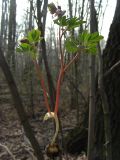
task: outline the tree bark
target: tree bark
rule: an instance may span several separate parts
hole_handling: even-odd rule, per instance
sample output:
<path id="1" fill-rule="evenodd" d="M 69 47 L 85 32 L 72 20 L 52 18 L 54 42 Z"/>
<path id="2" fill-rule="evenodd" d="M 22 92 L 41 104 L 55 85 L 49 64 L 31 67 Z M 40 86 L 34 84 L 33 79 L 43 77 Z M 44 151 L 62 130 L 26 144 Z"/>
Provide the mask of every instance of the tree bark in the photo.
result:
<path id="1" fill-rule="evenodd" d="M 11 64 L 13 71 L 15 68 L 15 43 L 16 29 L 16 0 L 10 0 L 10 9 L 9 13 L 10 11 L 9 18 L 9 25 L 8 40 L 8 49 L 7 58 L 9 66 Z"/>
<path id="2" fill-rule="evenodd" d="M 2 9 L 1 24 L 1 34 L 0 32 L 1 44 L 3 45 L 1 45 L 5 52 L 6 50 L 7 42 L 7 38 L 8 24 L 8 7 L 9 3 L 8 0 L 2 0 Z"/>
<path id="3" fill-rule="evenodd" d="M 119 55 L 120 49 L 120 9 L 119 11 L 120 5 L 120 1 L 118 0 L 117 0 L 117 4 L 115 14 L 110 30 L 106 46 L 103 52 L 103 74 L 106 75 L 103 79 L 104 80 L 105 92 L 106 92 L 109 106 L 110 114 L 110 120 L 112 137 L 111 142 L 107 142 L 112 144 L 112 156 L 113 160 L 115 160 L 119 159 L 120 155 L 120 126 L 120 100 L 120 84 L 119 86 L 120 78 L 120 73 L 119 64 L 115 69 L 110 72 L 109 71 L 120 59 L 120 53 Z M 97 104 L 97 112 L 98 112 L 96 120 L 96 147 L 98 151 L 100 159 L 103 160 L 105 155 L 104 155 L 103 151 L 105 150 L 105 146 L 103 130 L 104 125 L 103 122 L 103 118 L 102 113 L 103 115 L 103 111 L 101 108 L 100 101 L 98 97 Z M 105 74 L 108 73 L 107 75 Z"/>
<path id="4" fill-rule="evenodd" d="M 44 158 L 39 145 L 34 135 L 33 130 L 32 130 L 27 118 L 27 116 L 24 109 L 21 98 L 20 98 L 17 87 L 14 80 L 8 65 L 3 55 L 3 53 L 0 47 L 0 66 L 2 69 L 6 79 L 12 95 L 18 115 L 22 124 L 27 137 L 29 140 L 33 148 L 35 153 L 38 160 L 44 160 Z"/>
<path id="5" fill-rule="evenodd" d="M 37 12 L 38 24 L 38 28 L 41 32 L 41 36 L 44 38 L 41 40 L 41 43 L 42 55 L 44 62 L 46 71 L 48 84 L 49 91 L 51 104 L 52 109 L 54 108 L 55 104 L 55 97 L 56 93 L 54 85 L 52 78 L 52 77 L 49 67 L 47 57 L 46 46 L 45 37 L 44 39 L 45 33 L 45 28 L 43 28 L 45 25 L 45 23 L 43 27 L 43 25 L 41 21 L 42 16 L 41 9 L 42 2 L 39 0 L 37 0 Z"/>
<path id="6" fill-rule="evenodd" d="M 29 76 L 30 82 L 29 81 L 30 88 L 29 92 L 30 96 L 30 106 L 32 113 L 32 117 L 34 118 L 35 117 L 34 110 L 34 98 L 33 100 L 34 94 L 34 89 L 33 78 L 34 76 L 33 71 L 32 67 L 33 68 L 32 64 L 33 64 L 31 59 L 29 58 L 31 57 L 28 57 L 30 62 L 29 63 L 29 68 L 30 78 Z M 30 0 L 29 2 L 30 6 L 29 19 L 29 29 L 30 31 L 33 27 L 33 0 Z"/>
<path id="7" fill-rule="evenodd" d="M 95 143 L 94 135 L 95 131 L 94 133 L 95 129 L 94 131 L 95 127 L 95 59 L 96 59 L 94 55 L 92 55 L 91 58 L 90 77 L 90 95 L 89 110 L 89 117 L 88 132 L 88 151 L 87 156 L 88 154 L 88 160 L 93 160 L 94 156 L 94 141 Z M 90 0 L 90 31 L 91 33 L 95 32 L 97 27 L 95 27 L 95 26 L 96 22 L 95 24 L 96 14 L 94 4 L 94 0 Z"/>

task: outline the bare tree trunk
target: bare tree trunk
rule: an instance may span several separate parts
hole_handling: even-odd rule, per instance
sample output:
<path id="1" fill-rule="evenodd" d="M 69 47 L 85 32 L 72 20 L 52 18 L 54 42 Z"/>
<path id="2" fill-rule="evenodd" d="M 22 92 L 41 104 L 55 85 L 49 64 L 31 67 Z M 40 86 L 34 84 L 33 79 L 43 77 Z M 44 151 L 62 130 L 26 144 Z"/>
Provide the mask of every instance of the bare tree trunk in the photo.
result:
<path id="1" fill-rule="evenodd" d="M 94 137 L 95 121 L 95 57 L 93 54 L 91 57 L 91 65 L 90 72 L 91 70 L 90 79 L 90 95 L 89 110 L 89 118 L 88 133 L 88 160 L 93 160 L 94 154 L 94 144 L 95 140 Z M 96 15 L 94 5 L 94 0 L 90 0 L 89 4 L 90 2 L 90 32 L 92 33 L 96 31 L 96 29 L 94 25 L 96 24 L 95 21 L 95 17 Z"/>
<path id="2" fill-rule="evenodd" d="M 30 5 L 29 18 L 29 30 L 31 30 L 33 26 L 32 27 L 33 21 L 33 12 L 32 14 L 33 10 L 33 0 L 31 0 L 29 1 Z"/>
<path id="3" fill-rule="evenodd" d="M 84 17 L 83 18 L 84 10 L 85 0 L 82 0 L 82 5 L 80 18 L 82 21 Z M 80 34 L 83 30 L 83 25 L 80 25 Z"/>
<path id="4" fill-rule="evenodd" d="M 100 160 L 104 160 L 105 158 L 103 151 L 105 151 L 106 147 L 109 149 L 110 145 L 112 145 L 112 159 L 114 160 L 118 160 L 120 156 L 120 130 L 120 84 L 119 86 L 120 78 L 120 72 L 119 65 L 116 65 L 120 60 L 119 48 L 120 40 L 120 8 L 120 1 L 118 0 L 117 0 L 117 4 L 115 13 L 113 21 L 111 25 L 109 34 L 106 46 L 103 52 L 102 59 L 103 57 L 103 72 L 104 76 L 103 78 L 104 82 L 104 86 L 105 92 L 107 96 L 109 110 L 106 112 L 105 117 L 102 116 L 103 112 L 103 111 L 101 108 L 101 104 L 99 98 L 97 101 L 97 106 L 96 129 L 96 133 L 95 138 L 97 139 L 96 146 L 97 149 L 99 154 Z M 103 121 L 104 118 L 108 117 L 109 115 L 110 117 L 110 123 L 111 137 L 107 137 L 109 138 L 107 142 L 106 141 L 104 142 L 105 137 L 104 136 L 103 124 L 105 125 Z M 110 155 L 107 156 L 111 156 L 111 153 Z M 115 68 L 113 67 L 116 66 Z"/>
<path id="5" fill-rule="evenodd" d="M 73 17 L 72 10 L 72 5 L 73 5 L 71 1 L 72 0 L 68 0 L 69 10 L 69 14 L 71 18 Z"/>
<path id="6" fill-rule="evenodd" d="M 43 28 L 45 34 L 45 28 L 46 22 L 47 10 L 48 0 L 44 0 L 44 4 L 42 12 L 43 20 Z"/>
<path id="7" fill-rule="evenodd" d="M 77 11 L 77 7 L 78 1 L 76 0 L 75 5 L 75 12 L 74 16 L 76 17 Z"/>
<path id="8" fill-rule="evenodd" d="M 39 0 L 37 0 L 37 12 L 38 24 L 38 28 L 41 32 L 41 36 L 44 38 L 41 40 L 41 43 L 42 55 L 44 62 L 46 71 L 48 84 L 50 97 L 51 105 L 52 108 L 54 108 L 55 104 L 55 94 L 56 96 L 54 84 L 52 78 L 49 67 L 46 53 L 46 45 L 44 37 L 45 35 L 44 36 L 45 31 L 44 33 L 45 29 L 44 30 L 43 25 L 41 21 L 42 16 L 41 13 L 41 8 L 42 2 Z"/>
<path id="9" fill-rule="evenodd" d="M 71 109 L 74 108 L 75 108 L 75 102 L 74 104 L 75 100 L 75 95 L 74 97 L 75 93 L 75 90 L 74 90 L 72 85 L 70 85 L 70 88 L 71 92 L 70 90 L 71 96 L 71 104 L 70 105 Z M 69 12 L 69 17 L 72 18 L 73 17 L 73 13 L 72 8 L 73 10 L 73 5 L 71 0 L 68 0 Z M 71 74 L 74 75 L 74 64 L 71 68 Z M 68 54 L 67 57 L 68 55 L 68 62 L 70 60 L 73 55 Z M 72 30 L 70 34 L 72 34 L 74 37 L 74 30 Z M 76 115 L 76 117 L 77 117 L 77 116 Z"/>
<path id="10" fill-rule="evenodd" d="M 30 79 L 29 77 L 30 81 L 30 85 L 29 83 L 30 87 L 30 106 L 32 114 L 33 119 L 35 117 L 34 110 L 34 101 L 33 97 L 34 91 L 33 76 L 34 78 L 33 69 L 33 65 L 31 64 L 33 64 L 29 56 L 29 62 L 30 60 L 29 67 L 29 71 L 30 75 L 29 73 Z M 30 5 L 29 20 L 29 29 L 30 31 L 33 27 L 33 13 L 32 15 L 33 11 L 33 0 L 31 0 L 29 1 Z"/>
<path id="11" fill-rule="evenodd" d="M 27 116 L 24 109 L 21 98 L 20 98 L 17 87 L 14 80 L 8 65 L 3 55 L 3 53 L 0 47 L 0 66 L 2 69 L 7 81 L 9 87 L 15 104 L 15 107 L 17 111 L 19 117 L 22 124 L 27 137 L 29 140 L 33 148 L 35 153 L 38 160 L 44 160 L 44 158 L 39 145 L 34 135 L 33 130 L 32 130 L 27 118 Z"/>
<path id="12" fill-rule="evenodd" d="M 2 0 L 2 9 L 1 24 L 1 34 L 0 32 L 1 44 L 3 45 L 1 45 L 4 51 L 7 52 L 6 47 L 7 49 L 6 45 L 7 47 L 7 37 L 8 33 L 7 35 L 8 27 L 8 7 L 9 3 L 8 0 Z"/>
<path id="13" fill-rule="evenodd" d="M 9 66 L 11 64 L 13 71 L 15 68 L 15 43 L 16 29 L 16 0 L 10 0 L 10 8 L 9 21 L 9 25 L 8 40 L 8 49 L 7 58 Z"/>
<path id="14" fill-rule="evenodd" d="M 111 132 L 110 119 L 110 114 L 108 100 L 105 90 L 104 86 L 103 77 L 103 61 L 101 53 L 100 46 L 99 47 L 99 86 L 100 94 L 102 101 L 102 106 L 104 117 L 104 127 L 105 143 L 105 154 L 106 160 L 112 160 L 112 142 L 111 144 L 112 140 Z"/>

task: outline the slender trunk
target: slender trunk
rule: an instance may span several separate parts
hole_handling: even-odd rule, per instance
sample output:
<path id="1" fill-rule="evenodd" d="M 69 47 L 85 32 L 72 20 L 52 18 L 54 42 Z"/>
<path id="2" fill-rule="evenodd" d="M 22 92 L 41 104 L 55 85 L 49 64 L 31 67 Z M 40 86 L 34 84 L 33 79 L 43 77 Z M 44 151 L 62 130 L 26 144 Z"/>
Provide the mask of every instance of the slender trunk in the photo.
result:
<path id="1" fill-rule="evenodd" d="M 71 92 L 70 90 L 71 94 L 71 104 L 70 105 L 71 109 L 74 108 L 75 108 L 75 102 L 74 104 L 75 100 L 75 91 L 73 87 L 74 86 L 70 86 Z M 68 0 L 69 11 L 69 15 L 71 19 L 73 16 L 73 12 L 72 8 L 73 10 L 73 5 L 71 0 Z M 75 71 L 74 73 L 75 69 L 75 65 L 74 64 L 71 68 L 71 74 L 74 75 Z M 74 56 L 69 54 L 68 54 L 68 61 L 70 61 L 70 59 Z M 73 37 L 74 35 L 74 30 L 72 30 L 70 34 L 72 34 Z M 76 117 L 77 117 L 77 116 L 76 115 Z"/>
<path id="2" fill-rule="evenodd" d="M 84 10 L 85 0 L 82 0 L 82 6 L 80 18 L 82 21 L 84 17 L 83 18 Z M 82 33 L 83 29 L 83 25 L 80 25 L 80 33 Z"/>
<path id="3" fill-rule="evenodd" d="M 95 121 L 95 56 L 92 55 L 91 58 L 91 64 L 90 73 L 91 71 L 90 78 L 90 95 L 89 110 L 89 119 L 88 134 L 88 160 L 93 160 L 94 154 L 94 144 L 95 140 L 94 137 Z M 90 31 L 91 33 L 95 32 L 95 28 L 96 29 L 94 25 L 95 25 L 95 15 L 96 17 L 94 5 L 94 0 L 90 0 Z"/>
<path id="4" fill-rule="evenodd" d="M 72 4 L 71 0 L 68 0 L 69 10 L 69 14 L 71 19 L 73 17 L 72 10 Z"/>
<path id="5" fill-rule="evenodd" d="M 33 12 L 32 14 L 33 10 L 32 11 L 33 7 L 33 0 L 30 0 L 29 4 L 30 2 L 30 6 L 29 19 L 29 30 L 31 30 L 33 26 L 32 27 L 33 21 L 32 23 L 33 19 Z"/>
<path id="6" fill-rule="evenodd" d="M 102 106 L 104 117 L 104 126 L 105 142 L 105 154 L 106 160 L 112 160 L 112 142 L 111 144 L 112 140 L 111 132 L 110 119 L 110 114 L 108 101 L 104 86 L 103 77 L 103 62 L 101 54 L 100 45 L 99 47 L 99 88 L 102 101 Z"/>
<path id="7" fill-rule="evenodd" d="M 45 34 L 45 27 L 46 23 L 47 11 L 48 0 L 44 0 L 44 4 L 42 12 L 43 20 L 43 28 Z"/>
<path id="8" fill-rule="evenodd" d="M 2 69 L 6 78 L 7 82 L 11 92 L 15 105 L 15 107 L 17 111 L 19 117 L 22 124 L 27 137 L 29 140 L 33 148 L 35 153 L 38 160 L 44 160 L 44 158 L 40 148 L 39 144 L 36 139 L 34 135 L 33 131 L 28 121 L 27 116 L 25 112 L 24 107 L 22 103 L 22 101 L 19 95 L 18 90 L 12 75 L 8 65 L 3 55 L 3 53 L 0 47 L 0 66 Z"/>
<path id="9" fill-rule="evenodd" d="M 89 117 L 88 132 L 88 151 L 87 156 L 88 154 L 88 160 L 93 160 L 94 152 L 94 141 L 95 143 L 94 134 L 95 118 L 95 56 L 92 56 L 91 59 L 91 67 L 90 82 L 90 94 L 89 109 Z"/>
<path id="10" fill-rule="evenodd" d="M 1 44 L 3 45 L 1 45 L 4 51 L 6 52 L 7 50 L 6 51 L 7 42 L 7 38 L 8 24 L 8 7 L 9 3 L 8 0 L 2 0 L 2 9 L 1 24 L 1 34 L 0 32 Z"/>
<path id="11" fill-rule="evenodd" d="M 30 85 L 29 83 L 30 87 L 30 106 L 32 113 L 32 117 L 34 118 L 35 117 L 34 110 L 34 98 L 33 100 L 34 92 L 34 88 L 33 84 L 34 86 L 33 81 L 33 75 L 34 77 L 33 72 L 32 60 L 31 60 L 29 56 L 29 62 L 30 60 L 29 65 L 29 71 L 30 75 L 29 80 L 30 78 Z M 32 15 L 33 11 L 32 8 L 33 10 L 33 0 L 30 0 L 29 4 L 30 3 L 29 21 L 29 30 L 31 30 L 33 26 L 32 27 L 33 21 L 33 13 Z"/>
<path id="12" fill-rule="evenodd" d="M 10 7 L 9 22 L 9 26 L 8 41 L 8 51 L 7 56 L 8 64 L 11 65 L 13 70 L 15 70 L 15 43 L 16 29 L 16 0 L 10 0 Z"/>
<path id="13" fill-rule="evenodd" d="M 75 95 L 75 100 L 76 112 L 77 110 L 76 115 L 76 120 L 78 127 L 79 125 L 79 119 L 80 113 L 79 115 L 80 109 L 80 107 L 78 101 L 78 91 L 77 93 L 75 89 L 76 94 Z M 78 85 L 78 63 L 79 62 L 75 61 L 75 83 L 77 87 Z"/>
<path id="14" fill-rule="evenodd" d="M 99 89 L 102 102 L 103 115 L 104 119 L 104 128 L 105 144 L 105 154 L 106 160 L 112 160 L 112 155 L 111 140 L 111 133 L 110 118 L 109 106 L 107 97 L 104 86 L 103 77 L 103 62 L 101 52 L 100 45 L 98 45 L 98 49 L 99 63 Z M 94 26 L 93 31 L 98 31 L 98 24 L 97 19 L 95 14 L 96 12 L 95 13 L 95 8 L 93 8 L 94 13 L 93 11 L 94 24 L 93 22 Z"/>
<path id="15" fill-rule="evenodd" d="M 41 40 L 42 56 L 44 61 L 46 71 L 48 84 L 50 97 L 51 105 L 52 109 L 54 108 L 55 104 L 55 97 L 56 93 L 54 85 L 50 71 L 47 58 L 46 49 L 46 45 L 44 37 L 45 36 L 44 33 L 45 28 L 44 30 L 43 25 L 41 21 L 41 5 L 42 5 L 40 1 L 41 0 L 37 0 L 37 10 L 38 24 L 38 28 L 41 32 L 41 36 L 44 38 Z"/>

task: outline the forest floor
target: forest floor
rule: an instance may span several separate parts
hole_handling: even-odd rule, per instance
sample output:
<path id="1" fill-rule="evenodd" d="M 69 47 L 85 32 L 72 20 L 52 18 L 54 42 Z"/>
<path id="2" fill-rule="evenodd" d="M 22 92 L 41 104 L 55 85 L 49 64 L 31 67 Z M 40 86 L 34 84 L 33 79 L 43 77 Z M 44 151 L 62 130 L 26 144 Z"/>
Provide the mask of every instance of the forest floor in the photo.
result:
<path id="1" fill-rule="evenodd" d="M 0 80 L 0 145 L 4 145 L 0 147 L 0 160 L 11 160 L 13 159 L 3 146 L 6 146 L 11 152 L 14 156 L 15 160 L 33 160 L 33 153 L 28 140 L 25 135 L 23 128 L 21 124 L 13 103 L 11 95 L 9 90 L 7 84 L 4 79 Z M 46 108 L 44 106 L 44 102 L 41 102 L 41 104 L 39 108 L 36 113 L 36 118 L 29 117 L 29 121 L 34 131 L 41 148 L 44 155 L 45 155 L 45 150 L 46 145 L 49 144 L 51 138 L 53 134 L 54 128 L 53 122 L 47 121 L 48 122 L 43 122 L 43 118 L 46 112 Z M 66 109 L 63 113 L 62 110 L 60 114 L 62 125 L 63 131 L 63 135 L 67 134 L 71 129 L 75 127 L 76 123 L 76 119 L 74 115 L 76 114 L 76 110 L 74 108 L 71 112 L 70 109 Z M 73 157 L 67 154 L 62 155 L 62 160 L 86 160 L 86 156 L 81 156 Z M 61 140 L 61 133 L 59 136 L 59 140 Z M 45 156 L 45 160 L 49 159 Z"/>

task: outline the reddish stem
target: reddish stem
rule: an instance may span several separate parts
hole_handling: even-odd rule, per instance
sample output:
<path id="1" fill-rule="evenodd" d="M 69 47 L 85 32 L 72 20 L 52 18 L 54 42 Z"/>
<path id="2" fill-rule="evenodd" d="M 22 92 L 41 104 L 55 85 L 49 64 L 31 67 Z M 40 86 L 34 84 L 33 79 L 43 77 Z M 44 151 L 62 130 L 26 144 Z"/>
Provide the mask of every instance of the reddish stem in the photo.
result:
<path id="1" fill-rule="evenodd" d="M 40 80 L 41 86 L 43 90 L 43 92 L 45 103 L 46 109 L 47 107 L 48 112 L 51 112 L 50 109 L 49 103 L 47 95 L 47 92 L 45 87 L 44 80 L 42 77 L 42 74 L 40 70 L 40 67 L 36 60 L 33 61 L 35 66 L 37 75 L 39 80 Z"/>
<path id="2" fill-rule="evenodd" d="M 61 61 L 61 65 L 63 68 L 64 59 L 62 50 L 62 46 L 61 42 L 62 38 L 62 34 L 61 36 L 60 33 L 61 29 L 59 27 L 59 41 L 60 51 Z"/>
<path id="3" fill-rule="evenodd" d="M 60 34 L 60 30 L 61 31 L 59 27 L 59 41 L 60 51 L 61 61 L 60 59 L 61 63 L 61 68 L 59 74 L 59 76 L 57 82 L 56 94 L 56 98 L 54 111 L 57 115 L 58 111 L 60 97 L 60 90 L 61 82 L 64 72 L 64 58 L 62 50 L 62 44 L 61 43 L 63 32 L 61 36 Z"/>
<path id="4" fill-rule="evenodd" d="M 64 69 L 65 68 L 61 67 L 58 79 L 57 84 L 56 95 L 56 99 L 54 112 L 57 114 L 58 112 L 59 103 L 60 97 L 60 91 L 61 81 L 63 77 L 64 73 Z"/>

